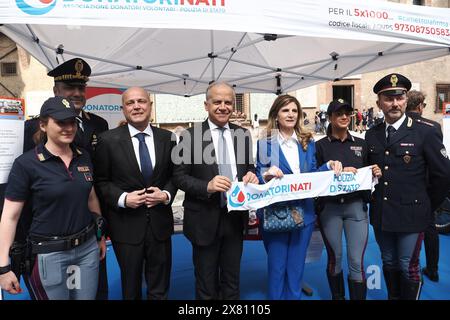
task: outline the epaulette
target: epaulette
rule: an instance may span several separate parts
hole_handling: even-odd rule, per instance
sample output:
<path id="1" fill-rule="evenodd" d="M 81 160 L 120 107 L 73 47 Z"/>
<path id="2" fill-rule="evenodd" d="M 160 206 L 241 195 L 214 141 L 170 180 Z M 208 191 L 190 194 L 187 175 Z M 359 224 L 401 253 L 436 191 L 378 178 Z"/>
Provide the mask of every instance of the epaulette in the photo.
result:
<path id="1" fill-rule="evenodd" d="M 421 123 L 432 127 L 436 127 L 435 126 L 433 123 L 426 121 L 425 121 L 421 119 L 415 119 L 416 122 Z"/>

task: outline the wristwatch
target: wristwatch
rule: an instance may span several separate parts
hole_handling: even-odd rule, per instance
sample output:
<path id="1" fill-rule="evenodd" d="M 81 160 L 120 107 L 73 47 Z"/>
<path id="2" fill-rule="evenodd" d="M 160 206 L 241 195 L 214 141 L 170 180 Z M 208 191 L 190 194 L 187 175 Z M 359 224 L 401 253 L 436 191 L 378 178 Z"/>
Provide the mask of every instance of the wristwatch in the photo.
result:
<path id="1" fill-rule="evenodd" d="M 0 275 L 2 275 L 8 273 L 10 270 L 11 272 L 11 265 L 9 264 L 6 266 L 0 267 Z"/>

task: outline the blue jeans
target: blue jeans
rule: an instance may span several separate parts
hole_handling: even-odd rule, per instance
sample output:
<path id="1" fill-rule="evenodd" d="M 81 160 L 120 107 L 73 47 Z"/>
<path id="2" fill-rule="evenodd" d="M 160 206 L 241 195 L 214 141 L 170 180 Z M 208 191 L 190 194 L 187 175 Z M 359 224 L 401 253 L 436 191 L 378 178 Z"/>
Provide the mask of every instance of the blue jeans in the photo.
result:
<path id="1" fill-rule="evenodd" d="M 98 283 L 99 257 L 99 250 L 95 236 L 92 236 L 92 238 L 81 245 L 70 250 L 42 254 L 38 254 L 36 258 L 32 273 L 29 278 L 29 283 L 33 292 L 33 296 L 38 300 L 95 300 Z"/>

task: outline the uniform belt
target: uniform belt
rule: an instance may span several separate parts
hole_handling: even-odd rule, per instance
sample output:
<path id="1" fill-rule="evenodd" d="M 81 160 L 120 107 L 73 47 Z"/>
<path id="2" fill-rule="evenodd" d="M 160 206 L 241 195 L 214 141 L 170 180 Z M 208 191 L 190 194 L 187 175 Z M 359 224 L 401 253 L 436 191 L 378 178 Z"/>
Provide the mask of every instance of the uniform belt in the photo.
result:
<path id="1" fill-rule="evenodd" d="M 358 192 L 354 193 L 347 194 L 334 196 L 325 198 L 325 202 L 330 203 L 334 203 L 343 204 L 358 200 L 363 199 L 363 196 Z"/>
<path id="2" fill-rule="evenodd" d="M 49 237 L 45 236 L 30 235 L 29 237 L 30 243 L 31 241 L 32 254 L 40 254 L 61 251 L 69 250 L 79 246 L 84 243 L 88 240 L 95 235 L 96 231 L 95 227 L 95 223 L 91 223 L 88 227 L 77 233 L 72 235 L 60 237 L 60 236 Z"/>

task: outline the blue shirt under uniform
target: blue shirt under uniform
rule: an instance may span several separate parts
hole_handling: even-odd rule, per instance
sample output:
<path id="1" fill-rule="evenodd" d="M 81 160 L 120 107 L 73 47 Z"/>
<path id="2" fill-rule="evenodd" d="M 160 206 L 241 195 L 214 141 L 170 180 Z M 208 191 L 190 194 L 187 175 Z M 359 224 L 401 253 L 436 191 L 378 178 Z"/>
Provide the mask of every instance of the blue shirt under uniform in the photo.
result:
<path id="1" fill-rule="evenodd" d="M 29 234 L 45 236 L 67 236 L 78 232 L 89 225 L 94 217 L 88 208 L 88 200 L 93 184 L 93 168 L 89 155 L 85 150 L 72 146 L 73 156 L 68 169 L 61 158 L 50 153 L 42 143 L 23 154 L 15 160 L 9 175 L 5 198 L 12 201 L 32 201 L 32 221 Z"/>

